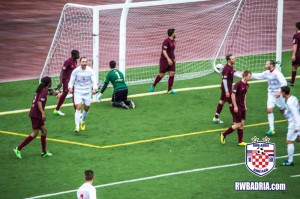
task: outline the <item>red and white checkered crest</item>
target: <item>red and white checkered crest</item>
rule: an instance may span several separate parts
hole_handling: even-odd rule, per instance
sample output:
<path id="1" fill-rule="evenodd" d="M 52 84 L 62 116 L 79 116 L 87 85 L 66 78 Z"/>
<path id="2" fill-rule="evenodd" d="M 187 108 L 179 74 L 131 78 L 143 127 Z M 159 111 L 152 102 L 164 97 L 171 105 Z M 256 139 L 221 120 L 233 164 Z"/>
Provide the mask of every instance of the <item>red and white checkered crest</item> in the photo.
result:
<path id="1" fill-rule="evenodd" d="M 255 137 L 254 138 L 252 143 L 247 144 L 245 149 L 246 155 L 246 166 L 250 171 L 256 175 L 261 177 L 269 173 L 274 169 L 275 165 L 275 144 L 269 142 L 269 138 L 267 138 L 267 137 L 262 140 L 265 140 L 260 142 L 258 141 L 259 139 Z"/>

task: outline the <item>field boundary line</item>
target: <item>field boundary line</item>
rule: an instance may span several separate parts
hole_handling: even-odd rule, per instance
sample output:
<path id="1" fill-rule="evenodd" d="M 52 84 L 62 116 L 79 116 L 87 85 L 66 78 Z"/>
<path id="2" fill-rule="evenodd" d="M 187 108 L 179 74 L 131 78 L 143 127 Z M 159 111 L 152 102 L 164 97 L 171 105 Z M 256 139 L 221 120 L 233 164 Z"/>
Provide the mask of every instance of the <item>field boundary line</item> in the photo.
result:
<path id="1" fill-rule="evenodd" d="M 171 176 L 184 174 L 197 172 L 209 170 L 218 169 L 243 165 L 245 164 L 245 162 L 241 162 L 241 163 L 228 164 L 224 165 L 215 166 L 200 168 L 188 170 L 181 171 L 168 173 L 151 176 L 140 178 L 133 179 L 110 183 L 99 185 L 94 186 L 97 188 L 107 187 L 117 185 L 130 183 L 149 180 L 160 178 L 167 177 Z M 26 198 L 24 199 L 33 199 L 49 197 L 59 195 L 75 192 L 78 190 L 76 189 L 72 190 L 48 194 Z M 284 156 L 276 157 L 276 159 L 280 159 L 288 157 L 286 156 L 288 155 Z M 298 154 L 294 154 L 294 156 L 299 156 L 300 154 L 300 153 L 296 153 Z"/>
<path id="2" fill-rule="evenodd" d="M 196 87 L 191 87 L 185 88 L 173 89 L 179 92 L 191 91 L 196 90 L 200 90 L 214 88 L 220 88 L 220 84 L 216 85 L 212 85 Z M 128 98 L 134 98 L 150 96 L 165 94 L 166 94 L 166 91 L 159 91 L 155 92 L 150 92 L 138 94 L 129 95 Z M 30 109 L 29 108 L 27 109 L 22 109 L 18 110 L 6 111 L 0 112 L 0 116 L 7 115 L 16 114 L 20 113 L 29 112 Z M 267 80 L 253 80 L 255 81 L 250 81 L 249 84 L 253 84 L 267 82 Z M 46 106 L 45 109 L 53 109 L 57 106 L 55 105 L 49 105 L 51 106 Z M 74 106 L 73 105 L 72 103 L 71 103 L 67 103 L 62 105 L 62 107 Z M 110 98 L 105 98 L 100 101 L 103 102 L 109 101 L 112 99 Z M 292 77 L 286 77 L 286 79 L 290 79 Z M 296 78 L 300 78 L 300 76 L 296 76 Z M 95 103 L 97 102 L 93 102 L 91 103 Z"/>
<path id="3" fill-rule="evenodd" d="M 121 147 L 146 143 L 170 139 L 177 138 L 190 136 L 203 134 L 208 133 L 221 132 L 227 129 L 227 126 L 226 128 L 222 128 L 209 130 L 203 130 L 203 131 L 187 133 L 174 135 L 167 136 L 154 138 L 142 140 L 133 141 L 129 142 L 100 146 L 91 144 L 78 142 L 65 140 L 50 138 L 47 137 L 47 141 L 51 141 L 59 143 L 64 143 L 66 144 L 77 145 L 92 148 L 103 149 Z M 26 137 L 29 135 L 27 134 L 23 134 L 15 132 L 12 132 L 0 130 L 0 134 L 14 135 L 17 136 Z M 245 125 L 244 128 L 267 125 L 269 123 L 267 122 L 262 122 L 260 123 Z M 286 120 L 276 120 L 278 121 L 274 121 L 274 123 L 279 123 L 286 122 Z M 40 139 L 40 135 L 36 137 Z"/>

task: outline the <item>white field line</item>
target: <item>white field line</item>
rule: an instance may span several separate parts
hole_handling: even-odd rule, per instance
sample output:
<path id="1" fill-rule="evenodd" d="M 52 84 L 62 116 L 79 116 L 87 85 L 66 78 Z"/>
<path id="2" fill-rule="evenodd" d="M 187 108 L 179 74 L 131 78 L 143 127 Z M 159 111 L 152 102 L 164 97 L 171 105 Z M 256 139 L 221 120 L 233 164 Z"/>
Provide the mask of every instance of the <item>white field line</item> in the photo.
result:
<path id="1" fill-rule="evenodd" d="M 300 174 L 296 175 L 289 176 L 292 177 L 300 177 Z"/>
<path id="2" fill-rule="evenodd" d="M 195 90 L 198 90 L 214 88 L 218 88 L 220 87 L 219 83 L 218 85 L 214 85 L 195 87 L 183 88 L 177 89 L 173 89 L 180 92 Z M 156 92 L 152 92 L 130 95 L 129 94 L 128 98 L 133 98 L 149 96 L 157 95 L 166 94 L 166 91 L 160 91 Z M 5 115 L 16 114 L 18 113 L 29 112 L 30 109 L 19 109 L 21 110 L 17 110 L 0 112 L 0 116 Z M 255 80 L 257 81 L 252 81 L 248 83 L 252 84 L 266 82 L 266 80 Z M 55 105 L 49 105 L 51 106 L 46 106 L 45 109 L 53 109 L 57 106 Z M 63 104 L 62 107 L 73 106 L 73 104 L 71 103 L 66 103 L 68 104 Z M 112 99 L 110 98 L 104 98 L 106 99 L 101 99 L 101 102 L 109 101 Z M 300 78 L 300 76 L 297 76 L 297 78 Z M 290 77 L 285 78 L 288 79 L 290 79 Z M 97 102 L 92 102 L 95 103 Z"/>
<path id="3" fill-rule="evenodd" d="M 185 174 L 190 173 L 203 171 L 231 167 L 243 165 L 246 163 L 244 162 L 240 162 L 242 163 L 237 163 L 224 165 L 208 167 L 182 171 L 163 174 L 152 176 L 147 177 L 128 180 L 117 182 L 110 183 L 106 184 L 98 185 L 94 186 L 97 188 L 107 187 L 117 185 L 130 183 L 135 182 L 144 181 L 154 179 L 171 176 Z M 49 197 L 59 195 L 75 192 L 77 191 L 77 189 L 75 190 L 71 190 L 60 192 L 31 197 L 29 198 L 24 198 L 27 199 L 32 199 Z M 276 157 L 276 159 L 288 158 L 286 157 L 288 156 L 279 156 L 281 157 Z M 300 153 L 296 153 L 298 154 L 294 154 L 294 156 L 300 156 Z"/>

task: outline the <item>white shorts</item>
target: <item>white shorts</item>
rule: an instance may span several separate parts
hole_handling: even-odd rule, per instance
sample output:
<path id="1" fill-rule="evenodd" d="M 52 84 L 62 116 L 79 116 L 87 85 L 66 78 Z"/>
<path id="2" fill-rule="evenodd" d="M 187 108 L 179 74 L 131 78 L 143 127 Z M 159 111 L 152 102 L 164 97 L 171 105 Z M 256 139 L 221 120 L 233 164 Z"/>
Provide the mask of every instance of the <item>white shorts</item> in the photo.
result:
<path id="1" fill-rule="evenodd" d="M 288 130 L 286 140 L 293 141 L 295 141 L 296 140 L 299 135 L 300 137 L 300 131 L 296 132 L 294 130 L 296 129 L 294 127 L 290 128 L 289 126 Z"/>
<path id="2" fill-rule="evenodd" d="M 275 105 L 281 110 L 285 109 L 286 108 L 285 101 L 282 95 L 278 98 L 276 98 L 276 92 L 268 92 L 267 108 L 269 109 L 270 108 L 274 108 L 275 106 Z"/>
<path id="3" fill-rule="evenodd" d="M 90 106 L 91 102 L 92 93 L 83 94 L 79 93 L 74 93 L 74 103 L 75 105 L 82 104 L 82 103 L 86 105 L 86 106 Z"/>

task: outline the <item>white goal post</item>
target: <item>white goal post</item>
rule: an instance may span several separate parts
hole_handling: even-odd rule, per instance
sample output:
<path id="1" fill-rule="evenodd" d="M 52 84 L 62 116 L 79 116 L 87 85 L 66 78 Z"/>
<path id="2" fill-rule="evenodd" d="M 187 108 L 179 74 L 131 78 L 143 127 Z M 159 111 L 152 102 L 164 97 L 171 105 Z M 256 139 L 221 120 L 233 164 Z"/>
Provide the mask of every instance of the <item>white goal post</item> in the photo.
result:
<path id="1" fill-rule="evenodd" d="M 168 0 L 141 2 L 135 3 L 128 0 L 122 4 L 91 6 L 68 3 L 64 6 L 47 58 L 40 77 L 49 76 L 53 77 L 53 86 L 56 86 L 63 63 L 70 55 L 71 50 L 75 49 L 79 50 L 81 56 L 87 57 L 96 74 L 96 79 L 102 82 L 108 68 L 109 60 L 116 60 L 120 70 L 126 75 L 127 84 L 152 83 L 157 74 L 162 42 L 167 36 L 167 28 L 175 28 L 177 33 L 175 54 L 176 58 L 176 79 L 188 79 L 200 77 L 214 72 L 213 66 L 219 63 L 224 63 L 225 54 L 232 53 L 237 57 L 235 66 L 238 70 L 249 69 L 255 72 L 262 71 L 266 60 L 271 59 L 278 61 L 280 68 L 281 54 L 283 0 Z"/>

